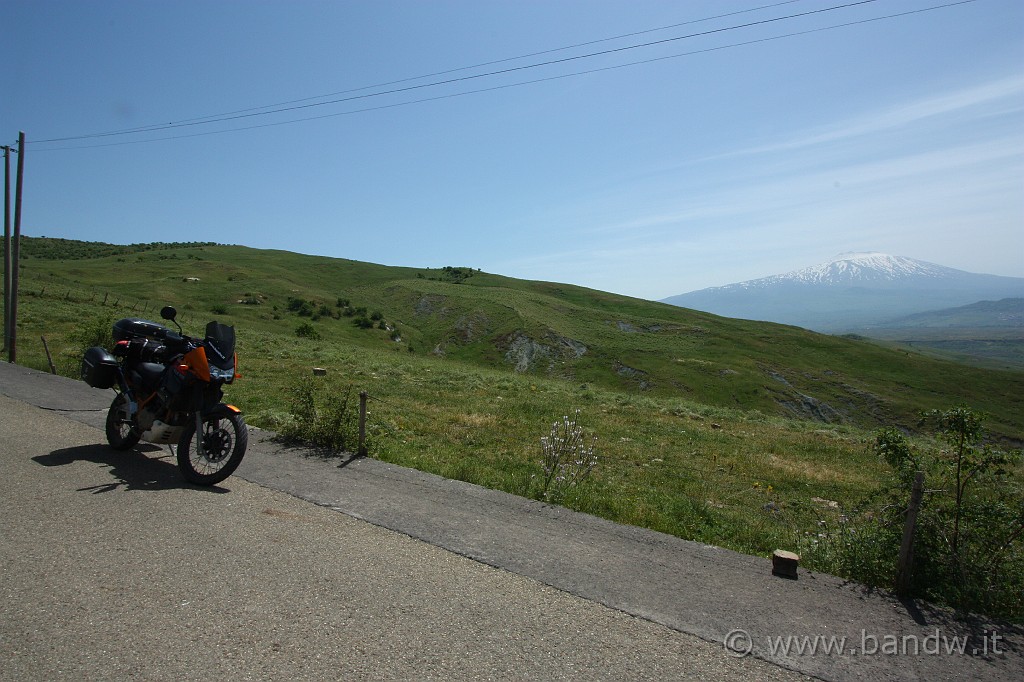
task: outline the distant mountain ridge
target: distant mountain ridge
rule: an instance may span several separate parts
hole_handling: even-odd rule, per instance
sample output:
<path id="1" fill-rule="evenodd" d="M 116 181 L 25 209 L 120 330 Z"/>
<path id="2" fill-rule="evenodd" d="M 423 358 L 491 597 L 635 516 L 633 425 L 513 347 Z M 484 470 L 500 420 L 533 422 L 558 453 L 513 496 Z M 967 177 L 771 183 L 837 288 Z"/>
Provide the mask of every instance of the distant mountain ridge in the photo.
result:
<path id="1" fill-rule="evenodd" d="M 982 301 L 964 306 L 918 313 L 888 321 L 887 326 L 894 328 L 983 328 L 1020 329 L 1024 328 L 1024 298 L 1008 298 L 997 301 Z"/>
<path id="2" fill-rule="evenodd" d="M 1024 279 L 967 272 L 911 258 L 875 252 L 842 254 L 825 263 L 783 274 L 723 286 L 704 289 L 666 298 L 662 302 L 730 317 L 790 324 L 822 332 L 854 331 L 882 324 L 894 318 L 935 310 L 967 305 L 981 301 L 1024 297 Z"/>

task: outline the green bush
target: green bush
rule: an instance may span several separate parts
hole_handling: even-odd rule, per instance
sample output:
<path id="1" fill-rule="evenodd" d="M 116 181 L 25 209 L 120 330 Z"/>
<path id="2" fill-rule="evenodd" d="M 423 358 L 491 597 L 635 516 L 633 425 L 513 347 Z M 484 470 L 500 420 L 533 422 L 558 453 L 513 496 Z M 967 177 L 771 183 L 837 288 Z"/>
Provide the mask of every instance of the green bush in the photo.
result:
<path id="1" fill-rule="evenodd" d="M 819 568 L 875 586 L 893 587 L 896 576 L 896 568 L 912 482 L 918 470 L 925 473 L 925 493 L 920 507 L 915 530 L 910 595 L 950 605 L 962 610 L 1018 620 L 1024 619 L 1024 492 L 1014 468 L 1021 454 L 1003 452 L 983 443 L 982 415 L 964 406 L 928 413 L 922 423 L 934 426 L 940 447 L 917 449 L 897 429 L 880 429 L 871 448 L 892 468 L 892 479 L 857 509 L 819 521 L 821 531 L 804 540 L 806 554 Z"/>
<path id="2" fill-rule="evenodd" d="M 97 315 L 85 321 L 70 334 L 70 339 L 79 354 L 83 354 L 90 347 L 99 346 L 111 349 L 113 342 L 113 325 L 117 318 L 113 315 Z"/>
<path id="3" fill-rule="evenodd" d="M 314 313 L 314 305 L 312 302 L 299 298 L 289 298 L 287 307 L 289 311 L 305 317 L 312 317 Z"/>
<path id="4" fill-rule="evenodd" d="M 295 330 L 295 335 L 300 338 L 305 338 L 313 340 L 317 340 L 321 338 L 319 333 L 313 325 L 307 321 L 297 326 Z"/>
<path id="5" fill-rule="evenodd" d="M 351 386 L 340 389 L 331 385 L 326 379 L 314 376 L 313 380 L 304 379 L 293 384 L 288 390 L 290 418 L 279 431 L 285 439 L 333 451 L 354 451 L 358 446 L 358 400 L 353 399 L 354 392 Z"/>

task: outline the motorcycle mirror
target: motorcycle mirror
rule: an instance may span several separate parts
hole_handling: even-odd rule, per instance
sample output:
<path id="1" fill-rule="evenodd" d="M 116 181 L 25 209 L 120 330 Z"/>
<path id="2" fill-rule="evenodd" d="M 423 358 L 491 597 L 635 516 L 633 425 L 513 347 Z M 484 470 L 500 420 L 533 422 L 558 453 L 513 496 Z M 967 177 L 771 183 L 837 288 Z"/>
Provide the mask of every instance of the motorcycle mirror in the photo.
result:
<path id="1" fill-rule="evenodd" d="M 161 311 L 161 317 L 166 320 L 174 321 L 176 317 L 176 309 L 172 306 L 164 306 Z"/>

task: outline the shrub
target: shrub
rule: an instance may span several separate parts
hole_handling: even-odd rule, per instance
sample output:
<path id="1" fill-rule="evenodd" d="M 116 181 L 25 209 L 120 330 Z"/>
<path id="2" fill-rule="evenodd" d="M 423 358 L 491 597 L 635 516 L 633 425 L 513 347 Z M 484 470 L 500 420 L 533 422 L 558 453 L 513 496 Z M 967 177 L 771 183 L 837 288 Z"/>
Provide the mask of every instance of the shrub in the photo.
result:
<path id="1" fill-rule="evenodd" d="M 806 545 L 808 556 L 821 568 L 874 586 L 893 586 L 911 484 L 917 471 L 924 471 L 926 493 L 920 507 L 915 530 L 910 595 L 945 603 L 962 610 L 1015 619 L 1024 618 L 1024 492 L 1013 474 L 1013 465 L 1020 460 L 1020 453 L 1005 453 L 982 443 L 982 415 L 963 405 L 949 410 L 928 412 L 923 423 L 933 424 L 944 447 L 918 451 L 899 430 L 883 429 L 877 433 L 871 448 L 893 469 L 892 479 L 857 509 L 835 518 L 819 520 L 821 530 Z"/>
<path id="2" fill-rule="evenodd" d="M 541 445 L 543 477 L 540 494 L 543 499 L 555 502 L 561 501 L 569 489 L 577 486 L 590 475 L 597 462 L 596 449 L 596 437 L 586 438 L 579 424 L 580 410 L 576 409 L 572 416 L 565 416 L 552 424 L 549 435 L 540 439 Z"/>
<path id="3" fill-rule="evenodd" d="M 326 380 L 315 376 L 313 381 L 306 379 L 297 382 L 288 389 L 290 418 L 280 430 L 281 437 L 309 445 L 335 451 L 354 450 L 358 445 L 358 400 L 353 400 L 354 391 L 351 385 L 341 390 L 331 386 Z"/>
<path id="4" fill-rule="evenodd" d="M 304 322 L 296 327 L 295 331 L 295 335 L 300 338 L 305 338 L 313 340 L 317 340 L 321 338 L 319 333 L 313 325 L 308 322 Z"/>
<path id="5" fill-rule="evenodd" d="M 296 313 L 300 316 L 309 317 L 313 316 L 314 310 L 313 303 L 304 299 L 298 298 L 288 298 L 288 311 Z"/>
<path id="6" fill-rule="evenodd" d="M 443 278 L 445 280 L 456 284 L 460 284 L 474 275 L 472 268 L 446 266 L 442 268 Z"/>
<path id="7" fill-rule="evenodd" d="M 113 335 L 112 331 L 113 325 L 117 318 L 110 315 L 97 315 L 86 321 L 69 336 L 71 340 L 81 355 L 90 347 L 100 346 L 110 349 L 113 344 Z"/>

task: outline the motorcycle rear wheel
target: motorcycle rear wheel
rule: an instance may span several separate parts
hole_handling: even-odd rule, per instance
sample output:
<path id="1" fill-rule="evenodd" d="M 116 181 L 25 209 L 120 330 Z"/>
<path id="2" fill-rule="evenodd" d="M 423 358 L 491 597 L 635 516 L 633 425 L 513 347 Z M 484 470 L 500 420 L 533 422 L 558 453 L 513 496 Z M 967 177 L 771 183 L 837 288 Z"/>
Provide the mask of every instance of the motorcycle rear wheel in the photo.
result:
<path id="1" fill-rule="evenodd" d="M 116 450 L 129 450 L 139 442 L 141 435 L 138 429 L 135 419 L 128 416 L 128 397 L 122 393 L 118 393 L 113 400 L 106 417 L 105 426 L 105 433 L 109 445 Z"/>
<path id="2" fill-rule="evenodd" d="M 208 486 L 217 484 L 227 478 L 237 469 L 243 458 L 247 447 L 248 429 L 241 415 L 222 408 L 207 415 L 202 419 L 202 431 L 197 439 L 194 418 L 189 420 L 179 442 L 177 450 L 177 459 L 179 467 L 186 480 L 198 485 Z M 197 443 L 202 442 L 203 452 L 200 453 Z"/>

